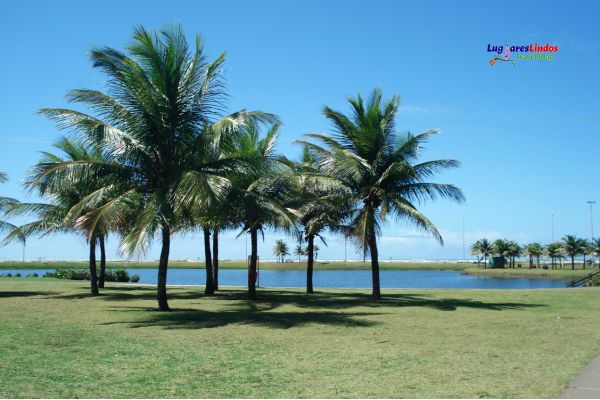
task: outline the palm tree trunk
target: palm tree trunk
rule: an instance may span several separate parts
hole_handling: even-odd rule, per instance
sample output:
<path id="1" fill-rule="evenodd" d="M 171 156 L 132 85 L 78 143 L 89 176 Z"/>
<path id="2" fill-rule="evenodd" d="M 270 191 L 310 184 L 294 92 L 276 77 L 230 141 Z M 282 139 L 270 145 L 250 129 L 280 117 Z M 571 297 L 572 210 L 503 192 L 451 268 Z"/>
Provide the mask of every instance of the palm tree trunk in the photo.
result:
<path id="1" fill-rule="evenodd" d="M 538 254 L 536 258 L 537 260 L 537 267 L 539 270 L 540 266 L 540 257 Z"/>
<path id="2" fill-rule="evenodd" d="M 205 260 L 206 277 L 205 290 L 205 295 L 214 295 L 214 278 L 213 274 L 212 261 L 211 250 L 210 231 L 210 227 L 203 227 L 204 240 Z"/>
<path id="3" fill-rule="evenodd" d="M 571 256 L 571 262 L 572 270 L 576 269 L 574 267 L 574 256 Z"/>
<path id="4" fill-rule="evenodd" d="M 484 269 L 487 269 L 487 255 L 484 255 Z"/>
<path id="5" fill-rule="evenodd" d="M 105 240 L 105 235 L 100 235 L 99 237 L 100 253 L 100 271 L 98 284 L 99 288 L 104 288 L 105 284 L 106 264 Z"/>
<path id="6" fill-rule="evenodd" d="M 369 246 L 371 258 L 372 278 L 373 287 L 372 290 L 372 300 L 381 300 L 379 271 L 378 252 L 376 239 L 375 232 L 375 228 L 372 220 L 369 229 L 370 229 Z"/>
<path id="7" fill-rule="evenodd" d="M 250 262 L 248 272 L 248 295 L 251 300 L 256 300 L 256 282 L 257 260 L 257 229 L 252 227 L 250 231 L 251 239 L 251 251 Z"/>
<path id="8" fill-rule="evenodd" d="M 583 254 L 583 269 L 585 269 L 586 258 L 586 254 Z"/>
<path id="9" fill-rule="evenodd" d="M 313 257 L 314 249 L 314 235 L 309 234 L 307 238 L 307 289 L 307 293 L 314 293 L 313 286 L 313 267 L 314 261 Z"/>
<path id="10" fill-rule="evenodd" d="M 91 294 L 92 296 L 96 296 L 99 294 L 98 285 L 97 271 L 96 264 L 96 237 L 94 237 L 90 240 L 89 247 L 90 245 L 89 252 L 89 268 L 90 272 Z"/>
<path id="11" fill-rule="evenodd" d="M 214 290 L 219 290 L 218 271 L 219 273 L 218 259 L 219 255 L 218 254 L 219 240 L 218 242 L 219 233 L 219 229 L 215 227 L 213 234 L 213 253 L 212 251 L 213 258 L 213 280 Z"/>
<path id="12" fill-rule="evenodd" d="M 170 229 L 164 225 L 162 228 L 162 245 L 158 268 L 157 293 L 158 307 L 159 311 L 169 311 L 169 309 L 166 287 L 168 263 L 170 248 Z"/>

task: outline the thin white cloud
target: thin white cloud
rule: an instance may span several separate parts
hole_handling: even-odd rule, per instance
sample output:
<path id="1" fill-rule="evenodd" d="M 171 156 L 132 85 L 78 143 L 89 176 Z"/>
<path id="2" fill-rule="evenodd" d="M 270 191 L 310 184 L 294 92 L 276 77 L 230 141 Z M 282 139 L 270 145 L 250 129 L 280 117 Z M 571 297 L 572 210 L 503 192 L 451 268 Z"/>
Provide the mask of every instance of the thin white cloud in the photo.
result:
<path id="1" fill-rule="evenodd" d="M 398 112 L 406 114 L 427 115 L 439 114 L 443 114 L 451 112 L 455 110 L 454 106 L 442 105 L 432 105 L 415 104 L 411 105 L 400 105 Z"/>

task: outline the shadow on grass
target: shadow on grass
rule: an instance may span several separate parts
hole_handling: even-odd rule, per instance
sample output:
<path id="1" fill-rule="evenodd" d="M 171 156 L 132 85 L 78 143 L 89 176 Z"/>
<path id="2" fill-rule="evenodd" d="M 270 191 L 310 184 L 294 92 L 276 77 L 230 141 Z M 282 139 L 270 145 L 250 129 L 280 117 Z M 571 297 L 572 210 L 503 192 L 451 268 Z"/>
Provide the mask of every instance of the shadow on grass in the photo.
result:
<path id="1" fill-rule="evenodd" d="M 209 297 L 203 296 L 200 288 L 180 290 L 172 290 L 168 296 L 172 306 L 177 306 L 177 300 L 188 300 L 187 305 L 198 308 L 176 308 L 169 312 L 157 312 L 155 306 L 155 292 L 153 288 L 137 288 L 109 287 L 96 299 L 121 302 L 140 301 L 152 301 L 152 303 L 130 304 L 120 304 L 107 310 L 111 312 L 137 314 L 134 320 L 108 322 L 107 325 L 122 324 L 132 328 L 147 327 L 161 327 L 165 329 L 199 329 L 214 328 L 234 324 L 262 326 L 279 329 L 285 329 L 308 324 L 314 324 L 356 327 L 368 327 L 383 323 L 364 318 L 384 314 L 392 314 L 389 309 L 399 307 L 421 307 L 444 311 L 453 311 L 459 308 L 469 308 L 493 311 L 518 310 L 545 306 L 541 304 L 511 302 L 488 302 L 456 297 L 441 297 L 437 294 L 417 293 L 386 293 L 381 301 L 373 302 L 366 293 L 346 293 L 326 292 L 309 295 L 291 291 L 278 290 L 260 291 L 258 301 L 249 301 L 244 290 L 226 290 Z M 53 296 L 51 297 L 68 299 L 90 296 L 82 293 Z M 189 299 L 197 301 L 189 303 Z M 289 305 L 296 308 L 290 310 Z"/>
<path id="2" fill-rule="evenodd" d="M 47 295 L 52 293 L 54 292 L 40 291 L 0 291 L 0 298 L 22 297 L 27 297 L 38 296 Z"/>
<path id="3" fill-rule="evenodd" d="M 310 324 L 333 325 L 351 327 L 366 327 L 373 326 L 380 323 L 358 319 L 360 317 L 376 315 L 375 313 L 347 313 L 322 311 L 296 312 L 291 311 L 287 312 L 256 310 L 244 307 L 230 308 L 226 310 L 212 311 L 193 309 L 179 309 L 168 312 L 159 312 L 142 308 L 132 308 L 126 309 L 115 309 L 110 311 L 127 312 L 147 311 L 141 318 L 131 321 L 110 322 L 105 325 L 123 324 L 132 328 L 149 327 L 162 327 L 166 329 L 198 329 L 215 328 L 232 324 L 262 326 L 277 329 L 285 329 Z"/>

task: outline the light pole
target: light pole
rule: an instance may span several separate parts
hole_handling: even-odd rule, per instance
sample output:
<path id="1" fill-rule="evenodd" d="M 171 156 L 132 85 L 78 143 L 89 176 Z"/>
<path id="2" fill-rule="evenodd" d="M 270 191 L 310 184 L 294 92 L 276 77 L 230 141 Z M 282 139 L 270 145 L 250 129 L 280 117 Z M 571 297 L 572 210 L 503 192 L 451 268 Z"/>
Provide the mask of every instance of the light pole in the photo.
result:
<path id="1" fill-rule="evenodd" d="M 590 223 L 591 235 L 590 239 L 593 240 L 594 236 L 593 227 L 593 204 L 597 203 L 595 202 L 597 201 L 587 201 L 587 202 L 590 206 Z"/>
<path id="2" fill-rule="evenodd" d="M 463 262 L 467 261 L 466 260 L 465 245 L 465 222 L 463 217 L 462 222 L 462 246 Z"/>

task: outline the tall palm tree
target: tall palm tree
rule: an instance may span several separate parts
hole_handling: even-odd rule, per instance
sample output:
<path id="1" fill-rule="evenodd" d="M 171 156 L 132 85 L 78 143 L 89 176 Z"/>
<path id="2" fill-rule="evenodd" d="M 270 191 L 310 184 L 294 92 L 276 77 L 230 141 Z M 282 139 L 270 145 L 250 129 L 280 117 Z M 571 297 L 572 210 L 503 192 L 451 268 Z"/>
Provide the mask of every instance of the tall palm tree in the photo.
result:
<path id="1" fill-rule="evenodd" d="M 294 250 L 294 255 L 298 257 L 298 262 L 300 262 L 300 258 L 305 255 L 305 250 L 302 246 L 301 244 L 297 244 Z"/>
<path id="2" fill-rule="evenodd" d="M 563 253 L 563 247 L 561 243 L 557 242 L 553 243 L 551 243 L 547 245 L 546 244 L 545 251 L 547 255 L 547 256 L 551 258 L 551 262 L 553 270 L 555 267 L 556 259 L 558 259 L 562 257 Z"/>
<path id="3" fill-rule="evenodd" d="M 335 179 L 348 188 L 351 207 L 343 228 L 347 236 L 354 238 L 364 255 L 370 254 L 373 286 L 372 297 L 376 300 L 381 298 L 380 288 L 377 237 L 380 233 L 381 224 L 387 219 L 388 214 L 413 225 L 419 229 L 430 233 L 442 244 L 443 240 L 435 225 L 416 208 L 423 201 L 445 198 L 457 201 L 464 200 L 462 192 L 452 185 L 427 182 L 437 171 L 458 166 L 458 161 L 449 159 L 415 163 L 425 143 L 436 131 L 430 131 L 416 135 L 396 133 L 395 118 L 398 111 L 399 100 L 397 96 L 386 102 L 382 102 L 382 92 L 376 88 L 366 103 L 360 95 L 348 99 L 353 113 L 347 116 L 328 107 L 324 108 L 323 113 L 332 124 L 334 129 L 332 136 L 321 134 L 306 134 L 309 138 L 317 140 L 319 144 L 302 141 L 318 160 L 321 172 Z"/>
<path id="4" fill-rule="evenodd" d="M 581 254 L 582 248 L 582 240 L 573 235 L 565 235 L 562 239 L 562 243 L 564 251 L 571 259 L 571 267 L 574 271 L 575 267 L 575 257 Z"/>
<path id="5" fill-rule="evenodd" d="M 533 259 L 536 258 L 537 260 L 537 266 L 539 269 L 539 259 L 543 252 L 543 249 L 540 243 L 530 243 L 523 247 L 523 251 L 526 253 L 529 258 L 529 267 L 533 269 L 534 265 Z"/>
<path id="6" fill-rule="evenodd" d="M 598 266 L 600 270 L 600 238 L 595 238 L 591 240 L 590 247 L 590 252 L 597 257 L 598 257 Z"/>
<path id="7" fill-rule="evenodd" d="M 96 263 L 96 248 L 99 243 L 108 234 L 108 229 L 99 224 L 89 236 L 85 234 L 84 230 L 77 226 L 77 219 L 90 210 L 79 207 L 83 199 L 93 193 L 99 188 L 107 184 L 109 176 L 83 174 L 72 171 L 69 181 L 62 175 L 57 175 L 53 172 L 59 167 L 67 163 L 101 162 L 105 158 L 97 147 L 87 146 L 83 143 L 63 138 L 53 146 L 65 154 L 64 158 L 49 152 L 43 152 L 42 158 L 32 169 L 26 183 L 27 189 L 36 191 L 38 195 L 47 199 L 49 203 L 20 203 L 12 205 L 8 211 L 12 215 L 27 214 L 36 214 L 37 220 L 23 225 L 13 230 L 6 240 L 26 238 L 34 234 L 44 236 L 59 232 L 73 232 L 84 235 L 87 239 L 89 246 L 89 262 L 91 294 L 97 296 L 99 287 Z M 105 268 L 105 258 L 104 246 L 101 245 L 101 259 Z M 93 208 L 95 204 L 87 203 Z"/>
<path id="8" fill-rule="evenodd" d="M 583 261 L 582 268 L 585 269 L 586 267 L 586 256 L 592 253 L 591 248 L 591 242 L 585 239 L 579 239 L 580 243 L 580 253 L 583 257 Z"/>
<path id="9" fill-rule="evenodd" d="M 302 160 L 297 163 L 291 163 L 294 173 L 294 193 L 293 198 L 289 205 L 298 210 L 298 223 L 301 228 L 304 238 L 307 243 L 305 251 L 307 258 L 307 293 L 313 293 L 313 278 L 314 262 L 318 248 L 314 242 L 317 237 L 326 245 L 325 240 L 321 234 L 324 229 L 338 230 L 338 221 L 342 221 L 349 206 L 348 199 L 349 193 L 340 182 L 319 173 L 319 165 L 316 158 L 309 149 L 304 146 Z"/>
<path id="10" fill-rule="evenodd" d="M 480 240 L 480 251 L 483 256 L 484 260 L 484 269 L 488 268 L 487 267 L 487 260 L 489 256 L 493 254 L 493 244 L 486 239 L 484 238 Z"/>
<path id="11" fill-rule="evenodd" d="M 508 251 L 506 254 L 509 256 L 510 260 L 510 264 L 512 268 L 515 268 L 515 259 L 521 256 L 522 254 L 522 249 L 520 245 L 517 242 L 513 241 L 509 241 L 508 244 Z"/>
<path id="12" fill-rule="evenodd" d="M 289 170 L 275 150 L 275 146 L 279 128 L 279 123 L 272 125 L 263 137 L 260 133 L 260 126 L 254 123 L 249 123 L 233 135 L 232 148 L 228 153 L 246 159 L 254 160 L 253 168 L 248 168 L 242 172 L 231 175 L 231 187 L 226 202 L 235 214 L 234 220 L 242 222 L 242 230 L 240 235 L 246 232 L 250 234 L 251 244 L 251 251 L 248 275 L 248 294 L 250 299 L 256 299 L 256 277 L 258 254 L 258 234 L 266 228 L 270 228 L 292 234 L 297 233 L 294 223 L 296 216 L 295 210 L 285 207 L 290 198 L 292 190 L 289 177 Z"/>
<path id="13" fill-rule="evenodd" d="M 0 197 L 0 214 L 3 214 L 7 208 L 12 206 L 18 203 L 17 199 L 6 197 Z M 0 233 L 15 230 L 16 226 L 6 221 L 0 220 Z M 5 183 L 8 179 L 8 175 L 0 170 L 0 183 Z"/>
<path id="14" fill-rule="evenodd" d="M 475 255 L 477 258 L 477 265 L 479 269 L 481 259 L 483 258 L 481 246 L 481 243 L 482 239 L 479 239 L 472 244 L 470 249 L 471 255 Z"/>
<path id="15" fill-rule="evenodd" d="M 279 262 L 284 262 L 284 257 L 289 254 L 289 250 L 288 245 L 282 240 L 280 239 L 275 242 L 274 249 L 273 248 L 274 254 Z"/>
<path id="16" fill-rule="evenodd" d="M 128 211 L 134 206 L 138 211 L 129 222 L 129 230 L 122 236 L 121 251 L 128 254 L 144 249 L 155 235 L 160 236 L 161 244 L 157 284 L 158 310 L 169 310 L 166 286 L 171 237 L 175 233 L 189 227 L 184 217 L 189 211 L 187 200 L 202 197 L 208 202 L 225 197 L 230 183 L 221 174 L 234 163 L 230 160 L 215 160 L 199 157 L 206 148 L 205 128 L 216 120 L 223 107 L 225 95 L 220 72 L 224 59 L 224 53 L 211 62 L 207 61 L 200 38 L 196 38 L 194 47 L 190 50 L 181 26 L 175 26 L 153 33 L 142 27 L 135 28 L 132 42 L 124 52 L 111 48 L 94 48 L 91 52 L 92 65 L 107 75 L 107 92 L 83 89 L 70 91 L 68 100 L 85 105 L 92 114 L 65 109 L 44 109 L 40 111 L 57 122 L 59 127 L 69 129 L 76 128 L 85 139 L 97 143 L 111 158 L 112 162 L 69 164 L 62 168 L 64 176 L 74 169 L 109 170 L 120 182 L 120 192 L 78 221 L 89 232 L 102 221 L 109 226 L 122 223 L 128 216 Z M 209 161 L 198 162 L 199 158 Z"/>
<path id="17" fill-rule="evenodd" d="M 493 253 L 496 254 L 504 260 L 509 255 L 510 249 L 510 243 L 508 240 L 502 239 L 498 239 L 493 242 Z"/>

